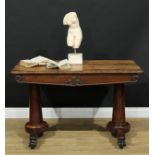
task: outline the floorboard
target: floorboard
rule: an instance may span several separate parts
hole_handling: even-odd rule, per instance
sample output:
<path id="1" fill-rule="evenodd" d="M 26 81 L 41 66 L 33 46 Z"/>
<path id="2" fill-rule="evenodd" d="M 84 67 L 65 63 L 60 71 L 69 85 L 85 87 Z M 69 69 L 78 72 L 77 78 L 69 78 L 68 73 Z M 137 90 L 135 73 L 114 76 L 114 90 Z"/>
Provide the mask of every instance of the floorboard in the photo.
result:
<path id="1" fill-rule="evenodd" d="M 44 133 L 44 136 L 39 139 L 37 147 L 32 151 L 28 146 L 29 135 L 24 131 L 24 125 L 27 120 L 25 119 L 6 119 L 6 155 L 148 155 L 149 142 L 148 127 L 148 119 L 128 119 L 131 125 L 131 130 L 126 136 L 126 140 L 127 146 L 123 149 L 119 149 L 117 145 L 117 140 L 111 136 L 111 134 L 104 129 L 109 119 L 46 119 L 50 127 L 48 132 Z"/>

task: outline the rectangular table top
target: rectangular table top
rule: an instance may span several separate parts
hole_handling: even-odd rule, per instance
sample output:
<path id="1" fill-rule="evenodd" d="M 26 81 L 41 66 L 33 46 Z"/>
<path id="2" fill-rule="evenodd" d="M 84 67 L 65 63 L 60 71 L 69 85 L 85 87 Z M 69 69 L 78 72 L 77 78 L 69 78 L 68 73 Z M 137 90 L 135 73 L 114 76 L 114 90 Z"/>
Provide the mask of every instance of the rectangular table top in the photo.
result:
<path id="1" fill-rule="evenodd" d="M 19 65 L 19 63 L 12 69 L 11 74 L 50 74 L 110 74 L 108 73 L 117 74 L 138 74 L 143 72 L 141 68 L 132 60 L 85 60 L 83 64 L 84 65 L 71 65 L 71 67 L 67 69 L 61 70 L 63 69 L 49 69 L 44 66 L 38 66 L 30 68 L 27 68 Z"/>

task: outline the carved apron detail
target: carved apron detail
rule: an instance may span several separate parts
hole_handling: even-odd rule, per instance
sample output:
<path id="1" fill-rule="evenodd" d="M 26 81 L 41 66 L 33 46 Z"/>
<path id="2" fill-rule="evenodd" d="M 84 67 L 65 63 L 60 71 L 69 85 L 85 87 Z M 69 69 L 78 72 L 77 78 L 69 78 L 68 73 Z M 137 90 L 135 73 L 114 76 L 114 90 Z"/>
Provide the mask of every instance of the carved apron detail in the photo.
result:
<path id="1" fill-rule="evenodd" d="M 71 79 L 67 79 L 64 83 L 67 85 L 72 86 L 78 86 L 82 84 L 83 84 L 83 83 L 80 78 L 76 77 L 72 77 Z"/>
<path id="2" fill-rule="evenodd" d="M 138 75 L 135 75 L 131 77 L 132 82 L 133 81 L 137 81 L 138 79 Z"/>
<path id="3" fill-rule="evenodd" d="M 15 78 L 17 82 L 22 82 L 23 80 L 23 76 L 21 75 L 16 75 Z"/>

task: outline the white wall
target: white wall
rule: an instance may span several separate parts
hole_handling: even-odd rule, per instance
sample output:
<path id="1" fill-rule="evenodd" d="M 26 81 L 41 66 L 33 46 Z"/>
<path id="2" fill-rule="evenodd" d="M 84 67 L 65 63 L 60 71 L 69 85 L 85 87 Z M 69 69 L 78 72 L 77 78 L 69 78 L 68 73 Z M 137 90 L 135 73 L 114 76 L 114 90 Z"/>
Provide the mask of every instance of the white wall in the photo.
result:
<path id="1" fill-rule="evenodd" d="M 43 108 L 43 117 L 46 118 L 110 118 L 112 115 L 112 108 Z M 149 108 L 143 107 L 137 108 L 133 107 L 135 108 L 126 108 L 126 117 L 129 118 L 148 118 L 149 116 Z M 6 108 L 5 111 L 5 117 L 8 118 L 28 118 L 29 114 L 29 109 L 27 108 Z"/>

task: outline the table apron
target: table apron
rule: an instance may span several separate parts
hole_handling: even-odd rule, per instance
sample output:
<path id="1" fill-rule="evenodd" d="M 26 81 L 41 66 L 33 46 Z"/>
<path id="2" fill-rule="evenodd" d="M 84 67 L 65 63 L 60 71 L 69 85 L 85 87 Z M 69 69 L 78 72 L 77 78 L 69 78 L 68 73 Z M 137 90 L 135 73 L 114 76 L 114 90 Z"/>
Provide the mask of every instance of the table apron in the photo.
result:
<path id="1" fill-rule="evenodd" d="M 136 82 L 138 79 L 138 75 L 136 74 L 116 74 L 94 75 L 88 75 L 90 74 L 82 75 L 52 75 L 48 74 L 46 75 L 38 74 L 40 75 L 35 74 L 31 75 L 32 74 L 20 74 L 15 76 L 16 81 L 20 83 L 29 83 L 40 84 L 57 85 L 75 86 L 91 85 L 106 84 L 124 83 L 132 82 Z"/>

